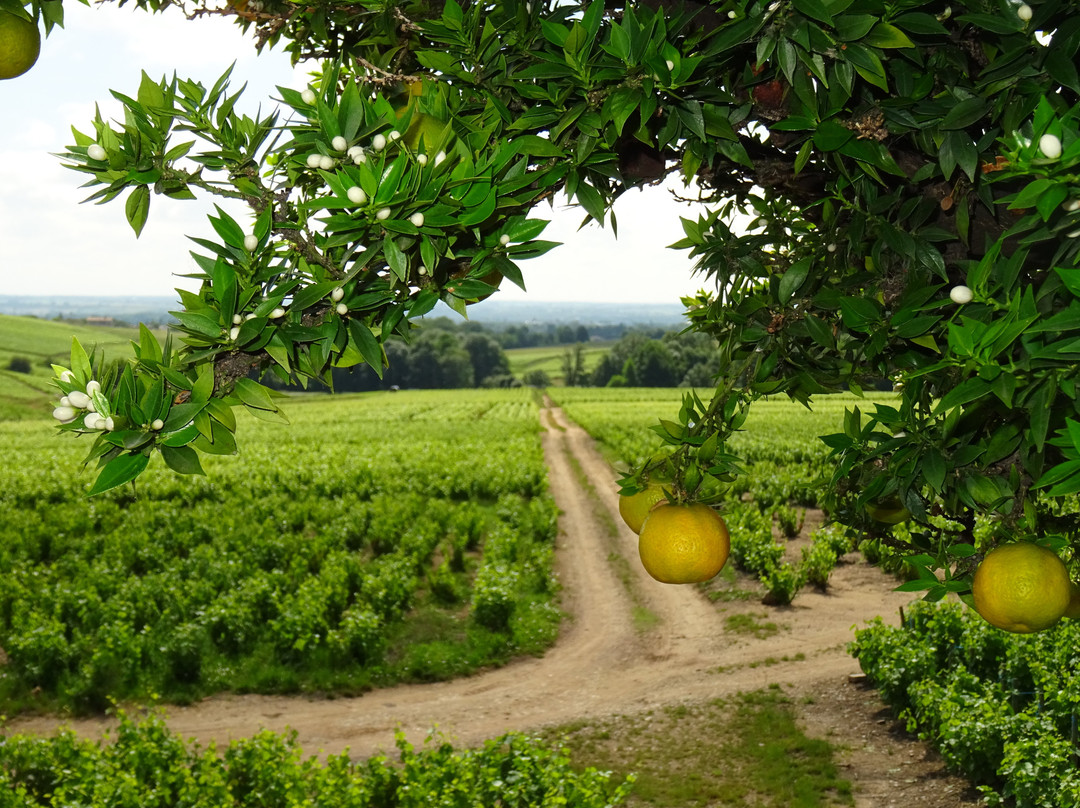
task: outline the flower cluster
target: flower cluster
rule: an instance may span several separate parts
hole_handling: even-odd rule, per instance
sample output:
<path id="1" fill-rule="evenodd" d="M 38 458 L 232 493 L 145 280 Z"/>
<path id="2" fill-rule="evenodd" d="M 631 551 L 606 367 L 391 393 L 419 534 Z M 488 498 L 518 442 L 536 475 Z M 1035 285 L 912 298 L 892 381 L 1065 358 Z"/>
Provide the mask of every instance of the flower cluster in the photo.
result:
<path id="1" fill-rule="evenodd" d="M 115 427 L 114 420 L 110 413 L 109 402 L 102 393 L 100 383 L 95 380 L 89 380 L 84 389 L 73 389 L 60 398 L 59 404 L 53 411 L 52 416 L 62 424 L 69 424 L 81 418 L 84 429 L 94 431 L 112 431 Z M 69 370 L 63 370 L 58 377 L 60 381 L 70 385 L 75 381 L 74 374 Z"/>

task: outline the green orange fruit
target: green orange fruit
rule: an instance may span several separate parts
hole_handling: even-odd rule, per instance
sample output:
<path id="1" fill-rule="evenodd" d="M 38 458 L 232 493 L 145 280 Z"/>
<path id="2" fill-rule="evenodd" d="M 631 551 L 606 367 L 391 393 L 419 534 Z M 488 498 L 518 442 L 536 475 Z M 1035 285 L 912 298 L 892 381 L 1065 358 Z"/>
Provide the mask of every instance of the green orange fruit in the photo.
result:
<path id="1" fill-rule="evenodd" d="M 39 29 L 34 22 L 6 11 L 0 10 L 0 79 L 10 79 L 25 74 L 36 62 L 40 53 L 41 38 Z"/>

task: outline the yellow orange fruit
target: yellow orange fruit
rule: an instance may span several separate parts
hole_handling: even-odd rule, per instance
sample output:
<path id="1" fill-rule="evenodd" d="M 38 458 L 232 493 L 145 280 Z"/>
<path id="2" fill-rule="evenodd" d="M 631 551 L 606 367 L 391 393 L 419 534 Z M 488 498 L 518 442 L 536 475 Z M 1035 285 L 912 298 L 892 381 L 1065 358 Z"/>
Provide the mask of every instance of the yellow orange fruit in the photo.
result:
<path id="1" fill-rule="evenodd" d="M 1072 586 L 1067 569 L 1059 557 L 1051 550 L 1030 542 L 1017 542 L 997 547 L 989 552 L 979 566 L 973 578 L 972 591 L 976 611 L 991 624 L 1004 630 L 1017 633 L 1031 633 L 1044 630 L 1056 624 L 1065 613 L 1071 602 Z"/>
<path id="2" fill-rule="evenodd" d="M 657 503 L 666 500 L 661 485 L 649 485 L 644 489 L 632 495 L 619 496 L 619 512 L 623 520 L 634 533 L 639 534 L 651 510 Z"/>
<path id="3" fill-rule="evenodd" d="M 0 10 L 0 79 L 9 79 L 14 78 L 28 71 L 36 62 L 40 53 L 40 31 L 34 22 L 6 11 Z"/>
<path id="4" fill-rule="evenodd" d="M 700 503 L 677 504 L 667 503 L 656 506 L 649 514 L 639 535 L 639 556 L 647 572 L 656 580 L 666 583 L 694 583 L 706 581 L 718 574 L 726 562 L 730 551 L 730 539 L 727 527 L 722 517 L 707 505 Z"/>

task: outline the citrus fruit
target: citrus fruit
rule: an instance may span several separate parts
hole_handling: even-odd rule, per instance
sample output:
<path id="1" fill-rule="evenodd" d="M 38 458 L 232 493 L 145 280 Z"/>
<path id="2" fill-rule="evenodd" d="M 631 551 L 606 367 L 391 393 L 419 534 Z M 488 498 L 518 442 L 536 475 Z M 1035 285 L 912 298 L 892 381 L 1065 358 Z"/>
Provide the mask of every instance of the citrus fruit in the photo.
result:
<path id="1" fill-rule="evenodd" d="M 0 9 L 0 79 L 10 79 L 21 75 L 30 69 L 37 61 L 40 51 L 40 33 L 35 23 Z"/>
<path id="2" fill-rule="evenodd" d="M 634 533 L 640 534 L 642 527 L 654 505 L 666 499 L 660 485 L 649 485 L 644 489 L 633 495 L 619 496 L 619 512 L 621 517 Z"/>
<path id="3" fill-rule="evenodd" d="M 1058 556 L 1050 550 L 1030 542 L 1018 542 L 997 547 L 987 554 L 975 573 L 972 586 L 972 592 L 976 611 L 991 624 L 1006 631 L 1021 633 L 1032 633 L 1049 628 L 1058 622 L 1070 605 L 1072 586 L 1067 569 Z"/>
<path id="4" fill-rule="evenodd" d="M 867 503 L 866 508 L 867 513 L 873 520 L 885 524 L 894 525 L 905 521 L 910 518 L 911 514 L 898 497 L 892 496 L 880 501 Z"/>
<path id="5" fill-rule="evenodd" d="M 658 506 L 650 512 L 639 535 L 639 554 L 646 571 L 656 580 L 666 583 L 694 583 L 706 581 L 718 574 L 727 560 L 730 549 L 730 539 L 726 523 L 713 509 L 702 503 L 675 504 L 665 503 Z"/>
<path id="6" fill-rule="evenodd" d="M 1074 582 L 1070 584 L 1070 601 L 1063 616 L 1070 619 L 1080 619 L 1080 587 Z"/>

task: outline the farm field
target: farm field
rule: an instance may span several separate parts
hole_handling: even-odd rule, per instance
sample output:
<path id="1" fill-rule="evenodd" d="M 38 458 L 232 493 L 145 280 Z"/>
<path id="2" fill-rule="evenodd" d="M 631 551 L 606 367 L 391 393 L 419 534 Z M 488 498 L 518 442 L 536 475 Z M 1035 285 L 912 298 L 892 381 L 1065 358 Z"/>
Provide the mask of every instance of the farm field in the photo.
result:
<path id="1" fill-rule="evenodd" d="M 547 491 L 533 394 L 519 391 L 317 397 L 293 400 L 288 409 L 295 422 L 288 427 L 251 420 L 240 427 L 245 445 L 239 457 L 209 458 L 206 477 L 177 477 L 160 466 L 131 488 L 85 500 L 88 475 L 79 476 L 82 442 L 54 440 L 49 422 L 0 423 L 0 440 L 8 449 L 0 500 L 0 643 L 7 655 L 0 691 L 5 714 L 35 706 L 99 713 L 111 698 L 184 701 L 222 690 L 268 692 L 335 690 L 355 693 L 392 682 L 446 678 L 550 646 L 559 623 L 550 565 L 557 515 Z"/>
<path id="2" fill-rule="evenodd" d="M 35 471 L 7 483 L 0 507 L 24 543 L 6 535 L 0 617 L 9 623 L 0 645 L 9 656 L 0 678 L 8 713 L 31 708 L 8 724 L 8 733 L 50 733 L 57 720 L 39 710 L 100 711 L 114 690 L 138 704 L 159 695 L 168 702 L 168 728 L 109 722 L 145 755 L 159 754 L 162 738 L 188 736 L 229 746 L 231 756 L 264 754 L 278 776 L 315 788 L 315 775 L 289 768 L 299 749 L 378 760 L 394 748 L 394 727 L 418 745 L 436 723 L 456 744 L 477 748 L 503 733 L 543 727 L 548 742 L 570 748 L 570 770 L 558 759 L 536 776 L 548 783 L 591 777 L 589 766 L 617 772 L 601 791 L 640 771 L 628 804 L 692 805 L 694 792 L 673 795 L 675 780 L 691 778 L 701 794 L 759 787 L 697 779 L 681 766 L 709 768 L 707 749 L 655 752 L 707 724 L 719 736 L 799 724 L 821 737 L 862 737 L 839 772 L 829 747 L 812 747 L 825 778 L 806 772 L 827 805 L 884 805 L 898 785 L 876 773 L 892 754 L 903 755 L 904 789 L 918 805 L 935 805 L 943 787 L 963 806 L 976 804 L 939 763 L 882 725 L 882 709 L 873 694 L 841 684 L 859 664 L 886 687 L 895 666 L 885 641 L 870 642 L 908 601 L 880 572 L 859 562 L 843 536 L 822 528 L 809 481 L 823 451 L 812 438 L 835 429 L 852 398 L 829 398 L 811 414 L 784 402 L 760 402 L 741 439 L 757 498 L 730 497 L 723 506 L 733 531 L 732 562 L 719 578 L 701 587 L 657 586 L 635 564 L 634 537 L 616 521 L 617 497 L 608 458 L 648 451 L 654 444 L 648 426 L 678 407 L 682 391 L 552 389 L 551 394 L 601 438 L 605 458 L 569 416 L 522 390 L 297 397 L 286 405 L 293 426 L 244 423 L 240 457 L 212 459 L 206 480 L 154 474 L 138 490 L 83 501 L 76 466 L 83 447 L 62 441 L 44 455 L 37 448 L 49 425 L 23 422 L 0 425 L 18 467 Z M 91 625 L 82 615 L 107 615 L 80 658 L 61 641 Z M 414 761 L 458 778 L 471 759 L 429 758 L 426 746 Z M 60 655 L 64 679 L 32 693 L 24 676 L 55 669 L 48 654 Z M 799 578 L 788 607 L 763 606 L 760 598 L 783 585 L 781 572 Z M 853 632 L 877 614 L 886 620 L 864 637 L 858 663 L 844 652 Z M 817 547 L 829 557 L 818 587 L 807 552 Z M 81 736 L 101 733 L 101 718 L 68 722 Z M 133 628 L 154 611 L 173 630 Z M 450 681 L 396 685 L 456 676 L 516 658 L 511 664 Z M 930 717 L 909 725 L 933 743 L 936 725 Z M 93 746 L 79 746 L 81 759 L 112 767 Z M 812 742 L 799 735 L 769 742 L 810 750 Z M 390 570 L 409 570 L 409 586 L 388 586 Z M 7 747 L 30 759 L 49 752 L 32 745 Z M 455 542 L 475 540 L 455 571 Z M 1015 786 L 995 775 L 988 786 L 1000 794 Z M 93 534 L 92 551 L 77 554 L 81 534 Z M 747 771 L 765 771 L 766 760 L 745 757 Z M 100 580 L 93 588 L 80 583 L 79 566 Z M 234 495 L 240 480 L 253 487 L 247 502 Z M 53 529 L 34 531 L 26 511 L 45 521 Z M 380 776 L 351 769 L 339 782 Z M 783 435 L 785 449 L 770 448 L 768 435 Z"/>
<path id="3" fill-rule="evenodd" d="M 553 385 L 560 386 L 564 383 L 563 359 L 567 352 L 573 349 L 573 345 L 555 345 L 507 349 L 505 352 L 510 364 L 510 372 L 517 378 L 530 371 L 542 371 L 547 373 Z M 584 371 L 590 373 L 603 356 L 609 352 L 613 342 L 589 342 L 583 344 Z"/>

